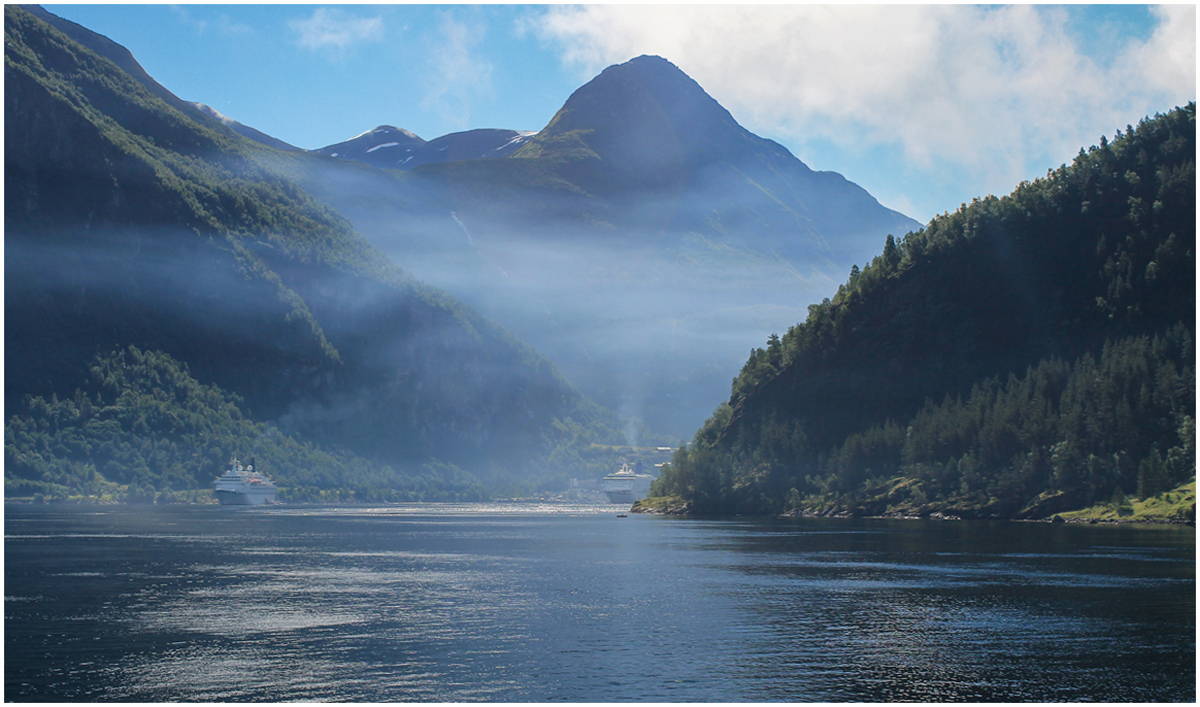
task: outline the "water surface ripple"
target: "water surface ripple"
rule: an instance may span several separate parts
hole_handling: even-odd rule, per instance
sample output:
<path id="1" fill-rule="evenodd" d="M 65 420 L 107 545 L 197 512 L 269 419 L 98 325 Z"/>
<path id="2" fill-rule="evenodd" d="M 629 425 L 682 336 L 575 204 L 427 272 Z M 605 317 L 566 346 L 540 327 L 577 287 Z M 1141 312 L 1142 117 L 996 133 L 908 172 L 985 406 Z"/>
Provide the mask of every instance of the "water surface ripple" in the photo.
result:
<path id="1" fill-rule="evenodd" d="M 788 520 L 705 520 L 617 515 L 611 507 L 544 504 L 414 505 L 379 508 L 277 506 L 268 508 L 7 506 L 5 510 L 5 698 L 9 701 L 656 701 L 1021 701 L 1192 702 L 1196 699 L 1194 529 L 967 522 L 806 519 Z"/>

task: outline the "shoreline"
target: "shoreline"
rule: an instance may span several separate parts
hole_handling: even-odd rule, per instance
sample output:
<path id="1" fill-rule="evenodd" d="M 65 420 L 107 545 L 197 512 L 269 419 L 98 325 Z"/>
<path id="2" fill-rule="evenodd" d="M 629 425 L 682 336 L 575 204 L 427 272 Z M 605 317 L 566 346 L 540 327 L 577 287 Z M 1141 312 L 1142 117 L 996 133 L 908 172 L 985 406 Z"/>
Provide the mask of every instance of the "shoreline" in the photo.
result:
<path id="1" fill-rule="evenodd" d="M 647 499 L 639 500 L 627 509 L 616 504 L 606 509 L 622 513 L 687 517 L 770 518 L 807 518 L 899 520 L 956 522 L 985 521 L 1000 521 L 1028 523 L 1088 525 L 1142 525 L 1195 527 L 1195 520 L 1187 518 L 1149 518 L 1145 517 L 1107 518 L 1066 517 L 1060 514 L 1045 518 L 973 518 L 935 512 L 925 516 L 900 514 L 860 515 L 846 512 L 836 513 L 817 513 L 806 511 L 751 516 L 741 515 L 724 515 L 710 516 L 694 514 L 681 498 L 656 499 L 652 504 L 643 504 Z M 441 503 L 459 504 L 466 503 L 571 503 L 562 499 L 533 498 L 494 499 L 490 501 L 416 501 L 387 503 L 351 502 L 282 502 L 266 505 L 283 505 L 287 504 L 343 506 L 347 505 L 384 507 L 420 503 L 436 504 Z M 82 500 L 61 500 L 36 502 L 24 497 L 5 498 L 3 503 L 23 505 L 124 506 L 161 506 L 165 505 L 194 506 L 220 505 L 216 501 L 208 502 L 182 501 L 168 504 L 154 503 L 133 503 L 118 501 Z"/>
<path id="2" fill-rule="evenodd" d="M 1089 525 L 1142 525 L 1196 527 L 1195 520 L 1186 518 L 1147 518 L 1143 517 L 1119 518 L 1090 518 L 1068 517 L 1058 514 L 1045 518 L 965 518 L 957 515 L 935 512 L 925 516 L 915 515 L 859 515 L 848 513 L 820 514 L 809 511 L 783 513 L 758 516 L 728 516 L 734 517 L 789 518 L 822 518 L 845 519 L 859 518 L 874 519 L 957 522 L 984 521 L 1001 521 L 1027 523 Z M 643 505 L 641 501 L 635 502 L 629 512 L 647 515 L 662 515 L 693 516 L 686 503 L 676 499 L 667 499 L 666 501 Z"/>

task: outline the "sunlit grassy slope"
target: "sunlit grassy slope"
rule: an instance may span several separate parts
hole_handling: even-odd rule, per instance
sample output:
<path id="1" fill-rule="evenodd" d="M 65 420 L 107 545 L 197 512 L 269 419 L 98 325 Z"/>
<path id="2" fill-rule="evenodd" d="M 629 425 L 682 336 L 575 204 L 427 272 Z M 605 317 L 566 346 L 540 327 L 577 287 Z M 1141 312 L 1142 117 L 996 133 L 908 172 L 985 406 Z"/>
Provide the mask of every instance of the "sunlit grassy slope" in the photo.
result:
<path id="1" fill-rule="evenodd" d="M 1139 521 L 1156 522 L 1185 520 L 1195 522 L 1196 482 L 1194 477 L 1188 483 L 1180 485 L 1164 493 L 1144 499 L 1128 498 L 1117 498 L 1105 503 L 1099 503 L 1085 509 L 1059 514 L 1065 519 L 1135 522 Z"/>

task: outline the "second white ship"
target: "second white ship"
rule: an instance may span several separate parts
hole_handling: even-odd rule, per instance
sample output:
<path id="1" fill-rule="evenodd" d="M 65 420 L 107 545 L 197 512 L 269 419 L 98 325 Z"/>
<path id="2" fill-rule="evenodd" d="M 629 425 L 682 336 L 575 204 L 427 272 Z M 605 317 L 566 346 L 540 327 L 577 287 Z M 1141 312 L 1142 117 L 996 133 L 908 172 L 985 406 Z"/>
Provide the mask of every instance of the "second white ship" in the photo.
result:
<path id="1" fill-rule="evenodd" d="M 630 467 L 628 463 L 624 463 L 620 470 L 606 476 L 602 480 L 600 488 L 606 495 L 609 503 L 631 504 L 647 495 L 654 477 L 647 474 L 638 474 Z"/>

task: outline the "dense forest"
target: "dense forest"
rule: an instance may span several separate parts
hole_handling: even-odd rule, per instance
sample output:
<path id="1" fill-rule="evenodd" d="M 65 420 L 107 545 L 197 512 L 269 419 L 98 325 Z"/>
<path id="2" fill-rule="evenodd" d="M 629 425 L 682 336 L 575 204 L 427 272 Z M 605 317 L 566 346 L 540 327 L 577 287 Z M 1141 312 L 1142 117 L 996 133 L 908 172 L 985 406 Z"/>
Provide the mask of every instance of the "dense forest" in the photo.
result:
<path id="1" fill-rule="evenodd" d="M 753 352 L 732 385 L 732 392 L 686 448 L 681 448 L 654 488 L 654 495 L 683 497 L 695 513 L 951 513 L 966 517 L 1039 517 L 1115 497 L 1151 495 L 1195 476 L 1195 105 L 1191 104 L 1132 126 L 1036 181 L 1022 183 L 1010 196 L 980 198 L 900 239 L 888 236 L 882 253 L 860 270 L 856 265 L 834 297 L 810 307 L 807 319 Z"/>
<path id="2" fill-rule="evenodd" d="M 87 382 L 70 397 L 26 398 L 22 413 L 9 417 L 5 427 L 6 493 L 11 496 L 58 500 L 161 502 L 208 501 L 212 483 L 232 454 L 256 458 L 259 466 L 279 483 L 279 500 L 328 501 L 480 500 L 489 494 L 477 479 L 451 465 L 433 461 L 417 466 L 406 475 L 345 452 L 330 453 L 282 432 L 277 426 L 247 418 L 240 397 L 198 382 L 181 363 L 160 352 L 144 352 L 132 347 L 94 359 Z"/>

